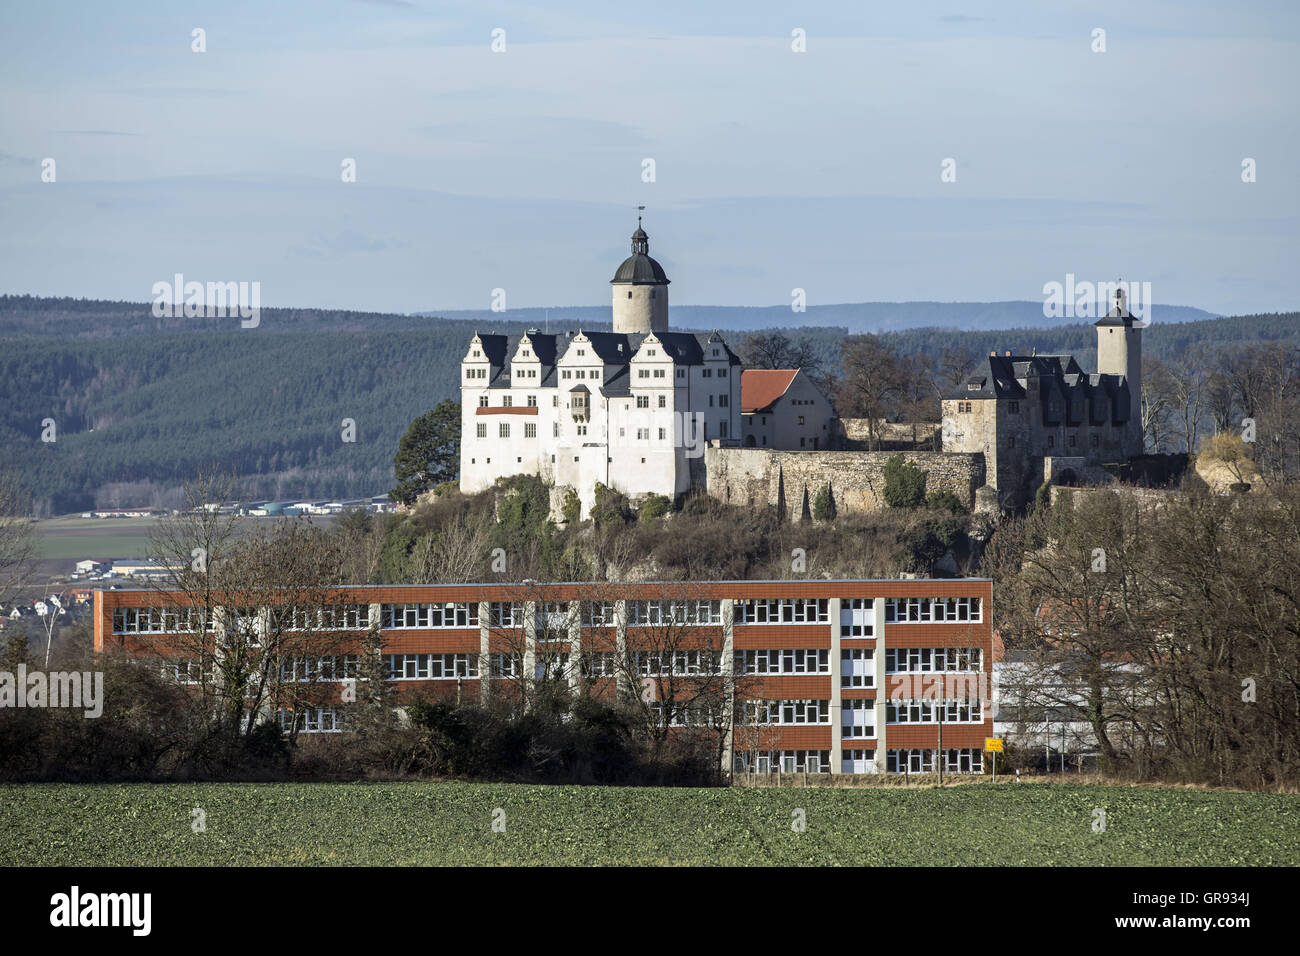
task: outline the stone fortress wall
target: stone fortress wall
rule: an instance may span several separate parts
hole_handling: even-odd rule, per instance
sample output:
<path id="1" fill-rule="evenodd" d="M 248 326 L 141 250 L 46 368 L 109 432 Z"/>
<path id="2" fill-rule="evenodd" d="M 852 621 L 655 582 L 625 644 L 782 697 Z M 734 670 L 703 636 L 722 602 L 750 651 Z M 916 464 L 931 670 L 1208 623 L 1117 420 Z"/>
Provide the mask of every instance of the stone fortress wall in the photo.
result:
<path id="1" fill-rule="evenodd" d="M 907 462 L 928 472 L 927 493 L 942 489 L 951 490 L 968 509 L 974 510 L 976 490 L 985 484 L 984 456 L 980 453 L 824 451 L 778 451 L 763 449 L 717 447 L 711 443 L 705 450 L 706 492 L 720 502 L 741 505 L 784 505 L 792 520 L 801 518 L 805 502 L 810 510 L 818 492 L 829 483 L 839 514 L 875 512 L 884 508 L 885 466 L 889 459 L 900 453 Z"/>

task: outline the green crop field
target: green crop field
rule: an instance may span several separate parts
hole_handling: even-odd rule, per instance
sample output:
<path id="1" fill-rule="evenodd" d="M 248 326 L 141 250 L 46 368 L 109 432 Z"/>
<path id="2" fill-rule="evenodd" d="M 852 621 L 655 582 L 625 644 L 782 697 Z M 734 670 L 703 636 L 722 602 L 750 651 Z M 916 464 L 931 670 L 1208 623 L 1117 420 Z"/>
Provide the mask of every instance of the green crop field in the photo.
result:
<path id="1" fill-rule="evenodd" d="M 1300 796 L 1125 787 L 1017 784 L 923 788 L 691 789 L 564 787 L 455 783 L 315 784 L 0 785 L 0 865 L 536 865 L 540 864 L 739 865 L 1300 865 Z"/>
<path id="2" fill-rule="evenodd" d="M 158 523 L 156 518 L 90 519 L 75 516 L 63 516 L 56 518 L 39 520 L 36 525 L 39 536 L 40 556 L 45 559 L 65 559 L 144 558 L 148 549 L 148 533 Z"/>

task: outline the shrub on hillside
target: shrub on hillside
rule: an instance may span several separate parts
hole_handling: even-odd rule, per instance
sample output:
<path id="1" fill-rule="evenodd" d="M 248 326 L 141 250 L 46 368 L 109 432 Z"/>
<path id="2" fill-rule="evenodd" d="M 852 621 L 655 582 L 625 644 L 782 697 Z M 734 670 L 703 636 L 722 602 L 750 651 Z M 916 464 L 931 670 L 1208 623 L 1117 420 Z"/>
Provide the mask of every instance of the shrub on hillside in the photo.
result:
<path id="1" fill-rule="evenodd" d="M 925 501 L 928 472 L 907 463 L 902 454 L 891 457 L 887 462 L 884 470 L 885 480 L 884 498 L 888 507 L 910 509 L 920 507 Z"/>

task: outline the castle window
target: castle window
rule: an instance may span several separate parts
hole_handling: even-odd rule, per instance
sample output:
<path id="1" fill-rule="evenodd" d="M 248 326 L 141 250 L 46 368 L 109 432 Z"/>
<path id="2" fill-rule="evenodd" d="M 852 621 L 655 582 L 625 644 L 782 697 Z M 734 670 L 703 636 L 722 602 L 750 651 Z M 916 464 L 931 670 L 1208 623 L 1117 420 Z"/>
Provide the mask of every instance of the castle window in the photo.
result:
<path id="1" fill-rule="evenodd" d="M 536 395 L 527 395 L 527 403 L 528 407 L 537 407 L 537 399 Z"/>
<path id="2" fill-rule="evenodd" d="M 712 377 L 712 370 L 707 368 L 702 371 L 702 377 L 707 378 Z"/>
<path id="3" fill-rule="evenodd" d="M 638 378 L 641 379 L 649 378 L 649 370 L 643 368 L 638 370 Z"/>
<path id="4" fill-rule="evenodd" d="M 558 408 L 558 395 L 554 395 L 553 398 L 553 406 L 554 408 Z"/>
<path id="5" fill-rule="evenodd" d="M 476 427 L 476 437 L 481 438 L 487 438 L 487 427 L 486 423 L 479 422 Z"/>
<path id="6" fill-rule="evenodd" d="M 571 371 L 566 369 L 567 370 L 562 370 L 561 375 L 562 379 L 571 379 Z"/>
<path id="7" fill-rule="evenodd" d="M 511 408 L 513 405 L 513 396 L 511 395 L 507 394 L 503 396 L 502 405 L 503 408 Z"/>
<path id="8" fill-rule="evenodd" d="M 666 440 L 666 428 L 658 428 L 658 437 L 660 441 Z"/>
<path id="9" fill-rule="evenodd" d="M 666 395 L 658 395 L 658 408 L 666 408 Z"/>
<path id="10" fill-rule="evenodd" d="M 581 369 L 575 371 L 575 379 L 585 379 L 586 375 L 586 371 Z"/>
<path id="11" fill-rule="evenodd" d="M 719 423 L 719 438 L 725 438 L 728 436 L 728 422 L 724 420 Z"/>
<path id="12" fill-rule="evenodd" d="M 727 377 L 727 368 L 718 368 L 718 377 L 723 378 Z"/>
<path id="13" fill-rule="evenodd" d="M 530 423 L 525 423 L 525 431 L 524 438 L 537 438 L 536 423 Z"/>
<path id="14" fill-rule="evenodd" d="M 636 408 L 649 408 L 649 396 L 636 396 Z"/>
<path id="15" fill-rule="evenodd" d="M 714 407 L 714 395 L 708 395 L 708 401 L 709 407 Z"/>
<path id="16" fill-rule="evenodd" d="M 590 376 L 593 379 L 600 379 L 600 370 L 592 370 Z"/>
<path id="17" fill-rule="evenodd" d="M 478 401 L 478 407 L 488 407 L 489 403 L 489 397 L 486 395 L 480 395 Z"/>
<path id="18" fill-rule="evenodd" d="M 627 294 L 627 298 L 630 299 L 632 298 L 632 292 L 630 289 Z"/>
<path id="19" fill-rule="evenodd" d="M 553 425 L 553 437 L 559 437 L 560 432 L 559 423 L 555 422 Z M 552 459 L 554 461 L 554 455 Z"/>
<path id="20" fill-rule="evenodd" d="M 728 407 L 729 395 L 723 394 L 718 396 L 718 401 L 719 407 Z M 802 424 L 802 418 L 800 418 L 800 424 Z"/>
<path id="21" fill-rule="evenodd" d="M 510 428 L 509 423 L 503 423 L 505 422 L 499 424 L 499 437 L 504 438 L 508 438 L 510 433 Z"/>
<path id="22" fill-rule="evenodd" d="M 665 369 L 655 369 L 653 377 L 661 379 L 665 377 Z"/>
<path id="23" fill-rule="evenodd" d="M 677 371 L 677 378 L 684 378 L 687 371 L 683 368 L 679 368 Z"/>
<path id="24" fill-rule="evenodd" d="M 639 428 L 637 431 L 637 440 L 649 440 L 649 429 L 645 428 Z"/>
<path id="25" fill-rule="evenodd" d="M 805 425 L 805 416 L 801 415 L 797 417 L 797 425 Z"/>

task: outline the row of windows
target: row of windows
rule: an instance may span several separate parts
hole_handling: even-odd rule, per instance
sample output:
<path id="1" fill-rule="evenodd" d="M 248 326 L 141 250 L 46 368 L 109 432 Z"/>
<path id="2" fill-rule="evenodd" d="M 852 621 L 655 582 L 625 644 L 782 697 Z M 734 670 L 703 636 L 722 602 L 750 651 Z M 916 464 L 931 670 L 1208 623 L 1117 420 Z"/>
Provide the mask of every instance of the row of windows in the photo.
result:
<path id="1" fill-rule="evenodd" d="M 198 684 L 204 682 L 211 683 L 215 677 L 214 661 L 209 661 L 206 675 L 203 675 L 200 661 L 192 659 L 174 659 L 163 662 L 161 666 L 161 676 L 166 680 L 181 684 Z"/>
<path id="2" fill-rule="evenodd" d="M 385 604 L 381 606 L 381 626 L 385 629 L 413 629 L 464 628 L 478 626 L 478 602 L 467 603 L 438 602 L 434 603 Z"/>
<path id="3" fill-rule="evenodd" d="M 479 654 L 448 653 L 444 654 L 412 654 L 383 656 L 387 680 L 428 680 L 470 678 L 478 678 Z"/>
<path id="4" fill-rule="evenodd" d="M 640 652 L 635 654 L 634 659 L 637 674 L 644 677 L 659 676 L 698 676 L 719 674 L 721 670 L 721 653 L 704 650 L 688 650 L 669 653 L 656 653 Z"/>
<path id="5" fill-rule="evenodd" d="M 891 648 L 886 650 L 886 673 L 905 673 L 951 671 L 980 671 L 982 661 L 982 650 L 978 648 Z"/>
<path id="6" fill-rule="evenodd" d="M 280 671 L 281 682 L 291 682 L 337 681 L 359 678 L 360 655 L 328 655 L 321 657 L 300 657 L 288 658 L 282 661 Z"/>
<path id="7" fill-rule="evenodd" d="M 342 710 L 332 707 L 309 707 L 291 711 L 280 709 L 279 714 L 279 721 L 282 732 L 289 733 L 296 722 L 299 733 L 336 733 L 344 730 L 344 722 Z"/>
<path id="8" fill-rule="evenodd" d="M 735 624 L 808 624 L 829 622 L 829 601 L 825 599 L 812 599 L 794 598 L 785 599 L 750 600 L 739 602 L 735 609 Z"/>
<path id="9" fill-rule="evenodd" d="M 587 370 L 585 369 L 563 369 L 561 372 L 561 378 L 565 380 L 580 380 L 588 378 L 595 380 L 599 380 L 601 376 L 601 369 L 595 369 Z"/>
<path id="10" fill-rule="evenodd" d="M 890 699 L 886 701 L 886 723 L 938 723 L 941 716 L 944 723 L 979 723 L 983 721 L 982 702 L 977 698 L 962 698 L 945 701 L 937 701 L 917 699 L 899 700 Z"/>
<path id="11" fill-rule="evenodd" d="M 635 601 L 627 603 L 628 624 L 645 626 L 664 625 L 696 624 L 701 625 L 720 624 L 722 620 L 721 603 L 715 600 L 698 600 L 692 599 L 671 601 Z"/>
<path id="12" fill-rule="evenodd" d="M 747 725 L 769 726 L 814 725 L 829 724 L 829 699 L 785 699 L 772 700 L 744 701 L 742 722 Z"/>
<path id="13" fill-rule="evenodd" d="M 288 630 L 303 631 L 326 630 L 365 630 L 369 625 L 369 609 L 367 605 L 357 604 L 332 604 L 316 607 L 298 607 L 281 609 L 277 608 L 272 609 L 272 618 L 274 623 L 282 623 Z"/>
<path id="14" fill-rule="evenodd" d="M 738 674 L 747 675 L 765 674 L 770 675 L 825 674 L 830 673 L 829 650 L 808 649 L 760 649 L 735 652 L 735 669 Z"/>
<path id="15" fill-rule="evenodd" d="M 723 725 L 725 721 L 720 714 L 713 709 L 702 704 L 679 704 L 673 708 L 667 724 L 672 727 L 717 727 Z M 662 724 L 665 718 L 665 704 L 657 701 L 649 704 L 649 708 L 655 715 L 656 722 Z"/>
<path id="16" fill-rule="evenodd" d="M 892 773 L 935 773 L 936 749 L 901 749 L 887 751 L 887 772 Z M 981 773 L 983 769 L 983 752 L 976 748 L 958 748 L 942 750 L 944 771 L 950 773 Z"/>
<path id="17" fill-rule="evenodd" d="M 739 750 L 734 753 L 734 770 L 738 773 L 751 773 L 766 774 L 776 770 L 783 773 L 830 773 L 830 752 L 813 750 L 752 751 Z"/>
<path id="18" fill-rule="evenodd" d="M 478 626 L 478 603 L 437 602 L 413 604 L 384 604 L 381 609 L 381 626 L 386 629 L 462 628 Z M 891 623 L 930 622 L 980 622 L 982 600 L 977 597 L 953 598 L 902 598 L 885 600 L 886 621 Z M 735 624 L 812 624 L 829 622 L 829 600 L 795 598 L 738 601 L 735 610 Z M 721 624 L 722 616 L 719 600 L 690 600 L 680 601 L 633 601 L 628 603 L 628 625 L 699 624 Z M 272 625 L 294 630 L 361 630 L 368 626 L 368 606 L 359 604 L 302 608 L 272 609 Z M 120 607 L 113 611 L 114 634 L 182 632 L 197 628 L 202 620 L 199 608 Z M 841 611 L 841 637 L 869 637 L 873 634 L 871 599 L 845 599 Z M 589 626 L 612 626 L 615 622 L 613 602 L 583 602 L 583 622 Z M 522 608 L 518 603 L 493 603 L 492 627 L 522 625 Z M 228 609 L 226 619 L 227 628 L 242 628 L 251 634 L 260 615 L 256 608 Z M 979 669 L 979 650 L 970 648 L 973 662 L 968 669 Z M 967 667 L 946 665 L 932 669 L 962 670 Z"/>
<path id="19" fill-rule="evenodd" d="M 981 622 L 981 599 L 977 597 L 956 597 L 952 598 L 890 598 L 885 601 L 885 623 L 944 622 Z"/>

